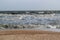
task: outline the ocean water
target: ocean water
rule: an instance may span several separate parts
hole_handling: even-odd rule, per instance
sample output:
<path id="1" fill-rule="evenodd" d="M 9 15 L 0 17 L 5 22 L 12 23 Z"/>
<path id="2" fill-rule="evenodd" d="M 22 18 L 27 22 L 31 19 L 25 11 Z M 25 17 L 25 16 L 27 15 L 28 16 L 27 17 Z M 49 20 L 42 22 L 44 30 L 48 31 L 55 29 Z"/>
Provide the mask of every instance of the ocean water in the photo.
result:
<path id="1" fill-rule="evenodd" d="M 6 14 L 8 15 L 3 14 L 1 15 L 0 16 L 0 24 L 11 24 L 22 25 L 27 24 L 27 25 L 31 24 L 40 25 L 38 24 L 42 25 L 40 24 L 45 25 L 60 25 L 60 14 L 55 14 L 54 16 L 50 17 L 45 17 L 48 15 L 46 15 L 43 17 L 39 16 L 41 15 L 36 15 L 40 17 L 36 17 L 35 15 L 19 15 L 21 14 L 15 15 L 10 15 Z"/>

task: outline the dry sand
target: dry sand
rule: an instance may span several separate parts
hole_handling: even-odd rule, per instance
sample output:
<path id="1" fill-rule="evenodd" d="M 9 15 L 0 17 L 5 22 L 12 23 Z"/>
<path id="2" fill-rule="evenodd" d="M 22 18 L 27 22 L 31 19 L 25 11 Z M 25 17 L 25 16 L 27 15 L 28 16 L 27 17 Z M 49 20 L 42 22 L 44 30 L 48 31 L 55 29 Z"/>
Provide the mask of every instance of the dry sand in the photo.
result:
<path id="1" fill-rule="evenodd" d="M 47 31 L 35 30 L 7 30 L 3 31 L 5 30 L 0 30 L 0 40 L 60 40 L 60 32 L 55 32 Z"/>

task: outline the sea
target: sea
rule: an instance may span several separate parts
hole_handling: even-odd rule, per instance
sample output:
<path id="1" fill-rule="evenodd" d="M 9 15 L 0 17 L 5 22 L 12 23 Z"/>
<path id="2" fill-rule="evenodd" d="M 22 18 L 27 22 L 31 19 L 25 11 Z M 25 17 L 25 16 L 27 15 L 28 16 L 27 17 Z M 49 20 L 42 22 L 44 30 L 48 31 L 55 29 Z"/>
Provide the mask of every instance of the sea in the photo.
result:
<path id="1" fill-rule="evenodd" d="M 18 15 L 0 14 L 0 24 L 15 24 L 15 25 L 25 25 L 26 24 L 26 25 L 29 25 L 29 24 L 35 24 L 35 25 L 39 25 L 40 24 L 41 25 L 42 24 L 42 25 L 48 25 L 49 24 L 49 25 L 60 25 L 60 13 L 55 13 L 55 15 L 52 14 L 53 15 L 53 17 L 41 17 L 39 16 L 39 17 L 35 17 L 30 15 L 25 15 L 24 16 L 19 14 Z M 44 14 L 43 14 L 44 15 Z M 49 15 L 50 15 L 50 14 Z M 20 16 L 19 15 L 20 15 Z"/>

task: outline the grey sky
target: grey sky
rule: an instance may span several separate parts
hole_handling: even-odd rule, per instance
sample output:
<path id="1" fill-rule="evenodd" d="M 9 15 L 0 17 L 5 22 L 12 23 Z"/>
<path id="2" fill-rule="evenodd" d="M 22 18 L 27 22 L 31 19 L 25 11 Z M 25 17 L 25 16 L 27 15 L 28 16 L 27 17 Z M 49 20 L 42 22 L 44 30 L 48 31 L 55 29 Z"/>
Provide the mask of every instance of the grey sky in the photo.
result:
<path id="1" fill-rule="evenodd" d="M 0 10 L 59 10 L 60 8 L 60 0 L 0 0 Z"/>

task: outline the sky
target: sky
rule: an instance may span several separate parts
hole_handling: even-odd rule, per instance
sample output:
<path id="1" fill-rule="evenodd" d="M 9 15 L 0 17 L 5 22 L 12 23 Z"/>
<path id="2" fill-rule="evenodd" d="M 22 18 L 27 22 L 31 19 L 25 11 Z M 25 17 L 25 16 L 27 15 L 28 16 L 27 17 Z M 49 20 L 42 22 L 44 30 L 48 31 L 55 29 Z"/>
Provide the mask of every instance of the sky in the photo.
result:
<path id="1" fill-rule="evenodd" d="M 60 0 L 0 0 L 0 10 L 60 10 Z"/>

